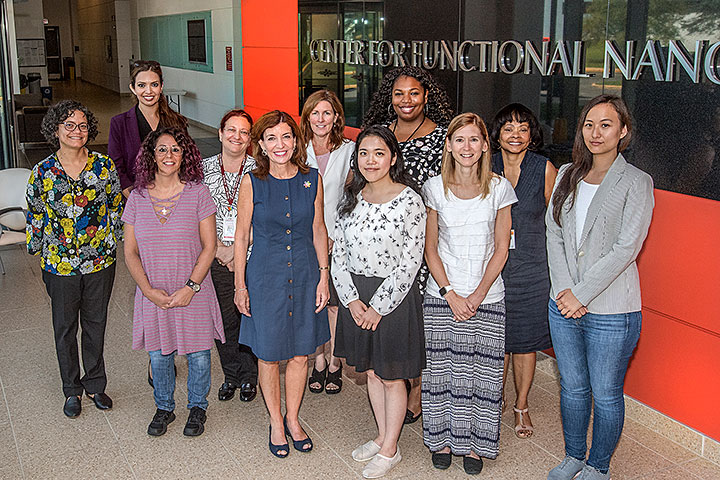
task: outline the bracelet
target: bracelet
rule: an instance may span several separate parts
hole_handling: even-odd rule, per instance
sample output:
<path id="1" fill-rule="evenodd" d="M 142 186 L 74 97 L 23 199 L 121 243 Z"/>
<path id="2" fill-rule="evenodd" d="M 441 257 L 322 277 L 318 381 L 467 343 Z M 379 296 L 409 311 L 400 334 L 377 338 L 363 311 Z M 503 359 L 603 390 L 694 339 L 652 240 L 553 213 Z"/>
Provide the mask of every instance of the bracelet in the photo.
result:
<path id="1" fill-rule="evenodd" d="M 320 271 L 325 270 L 329 270 L 329 266 L 325 266 L 323 267 L 319 267 L 319 269 Z"/>
<path id="2" fill-rule="evenodd" d="M 244 291 L 249 289 L 246 287 L 242 287 L 240 288 L 235 288 L 234 291 Z"/>

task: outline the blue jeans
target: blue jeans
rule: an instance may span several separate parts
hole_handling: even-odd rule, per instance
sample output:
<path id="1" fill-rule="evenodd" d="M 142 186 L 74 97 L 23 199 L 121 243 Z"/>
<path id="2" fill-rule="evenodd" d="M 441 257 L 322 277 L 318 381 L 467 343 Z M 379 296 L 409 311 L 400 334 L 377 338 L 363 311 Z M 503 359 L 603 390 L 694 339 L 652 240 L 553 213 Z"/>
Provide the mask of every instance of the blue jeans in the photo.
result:
<path id="1" fill-rule="evenodd" d="M 561 378 L 561 410 L 566 454 L 583 461 L 587 451 L 587 433 L 592 405 L 594 399 L 594 413 L 592 445 L 586 464 L 606 474 L 609 469 L 610 460 L 618 442 L 623 428 L 625 412 L 623 388 L 628 363 L 639 338 L 641 327 L 641 312 L 605 315 L 588 313 L 579 319 L 567 319 L 562 316 L 552 298 L 548 304 L 550 330 Z"/>
<path id="2" fill-rule="evenodd" d="M 187 388 L 188 392 L 188 409 L 197 406 L 206 411 L 208 406 L 207 396 L 210 390 L 211 378 L 210 366 L 211 362 L 210 349 L 187 354 L 188 368 Z M 157 408 L 168 411 L 173 411 L 175 407 L 174 395 L 175 383 L 174 358 L 177 352 L 166 355 L 161 354 L 161 349 L 149 352 L 153 377 L 155 403 Z"/>

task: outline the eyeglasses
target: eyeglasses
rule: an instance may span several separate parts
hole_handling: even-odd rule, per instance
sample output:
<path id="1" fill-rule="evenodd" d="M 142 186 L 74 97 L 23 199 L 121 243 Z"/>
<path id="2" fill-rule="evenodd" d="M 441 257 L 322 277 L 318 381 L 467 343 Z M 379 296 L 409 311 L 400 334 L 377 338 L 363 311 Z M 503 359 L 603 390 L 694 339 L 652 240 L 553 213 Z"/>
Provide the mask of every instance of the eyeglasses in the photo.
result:
<path id="1" fill-rule="evenodd" d="M 87 123 L 83 123 L 77 124 L 73 122 L 64 122 L 59 125 L 63 125 L 66 131 L 71 132 L 75 131 L 78 127 L 81 132 L 87 132 L 89 128 L 89 126 Z"/>
<path id="2" fill-rule="evenodd" d="M 170 147 L 164 146 L 166 145 L 162 145 L 155 148 L 156 155 L 160 157 L 166 156 L 170 154 L 177 156 L 182 155 L 183 149 L 177 146 Z"/>
<path id="3" fill-rule="evenodd" d="M 226 127 L 223 131 L 230 135 L 234 134 L 236 133 L 242 137 L 248 137 L 250 134 L 250 132 L 246 130 L 238 130 L 233 127 Z"/>

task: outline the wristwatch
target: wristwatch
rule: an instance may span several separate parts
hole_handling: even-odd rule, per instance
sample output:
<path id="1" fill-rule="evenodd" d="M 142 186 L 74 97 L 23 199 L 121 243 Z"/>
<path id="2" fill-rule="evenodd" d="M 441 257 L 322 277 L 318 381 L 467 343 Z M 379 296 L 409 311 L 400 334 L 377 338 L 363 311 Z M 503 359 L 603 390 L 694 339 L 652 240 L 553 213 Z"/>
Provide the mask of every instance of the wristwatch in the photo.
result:
<path id="1" fill-rule="evenodd" d="M 188 279 L 185 285 L 189 287 L 193 290 L 194 293 L 198 293 L 201 289 L 201 285 L 197 283 L 196 283 L 190 279 Z"/>
<path id="2" fill-rule="evenodd" d="M 440 288 L 439 291 L 440 295 L 443 297 L 448 293 L 454 290 L 452 286 L 450 285 L 448 285 L 448 286 Z"/>

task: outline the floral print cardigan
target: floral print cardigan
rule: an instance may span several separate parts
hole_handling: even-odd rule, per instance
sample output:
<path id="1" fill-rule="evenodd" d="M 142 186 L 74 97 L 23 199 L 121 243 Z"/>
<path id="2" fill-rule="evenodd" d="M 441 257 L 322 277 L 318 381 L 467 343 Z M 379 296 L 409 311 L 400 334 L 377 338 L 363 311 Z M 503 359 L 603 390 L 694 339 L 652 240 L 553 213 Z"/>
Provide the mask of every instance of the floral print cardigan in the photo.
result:
<path id="1" fill-rule="evenodd" d="M 95 152 L 89 152 L 87 165 L 75 181 L 66 174 L 56 154 L 52 154 L 34 167 L 28 183 L 26 195 L 28 206 L 26 234 L 28 252 L 33 255 L 41 255 L 41 268 L 50 273 L 62 276 L 93 273 L 101 270 L 115 263 L 117 242 L 122 232 L 121 216 L 123 205 L 119 178 L 113 162 L 108 156 Z"/>

